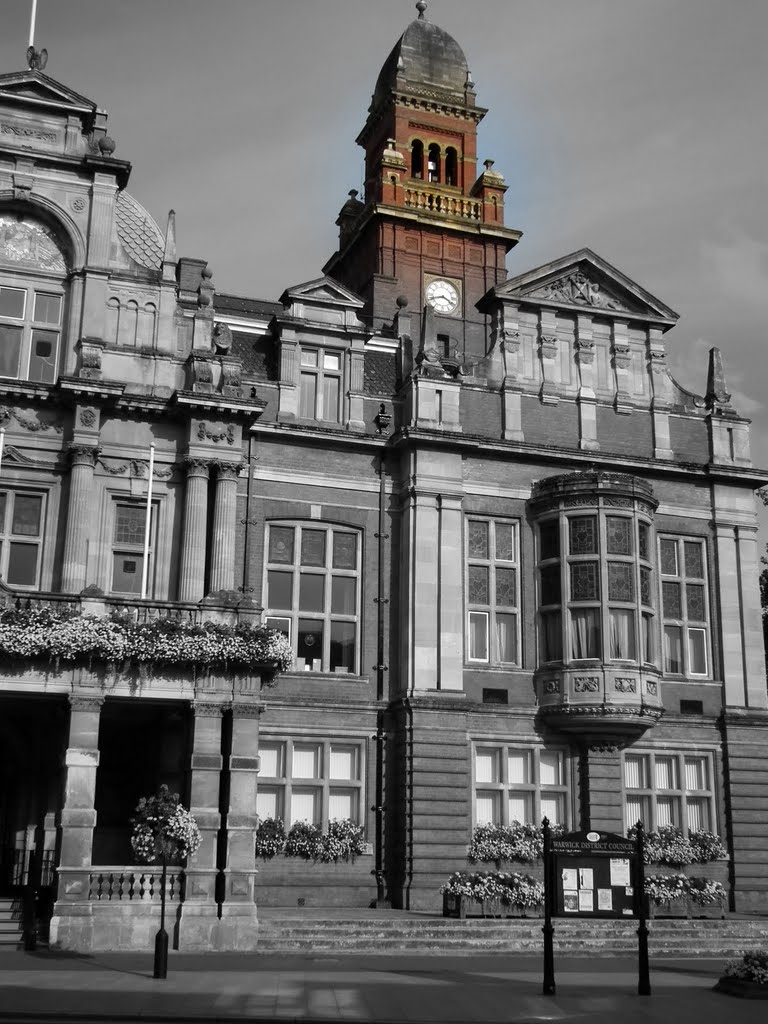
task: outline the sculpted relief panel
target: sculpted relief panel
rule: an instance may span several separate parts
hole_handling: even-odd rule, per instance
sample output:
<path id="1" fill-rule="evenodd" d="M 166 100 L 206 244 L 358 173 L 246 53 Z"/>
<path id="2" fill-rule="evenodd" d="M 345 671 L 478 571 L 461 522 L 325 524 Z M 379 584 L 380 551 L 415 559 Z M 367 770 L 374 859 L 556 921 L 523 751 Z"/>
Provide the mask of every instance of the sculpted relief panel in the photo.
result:
<path id="1" fill-rule="evenodd" d="M 0 262 L 8 263 L 37 268 L 56 273 L 66 273 L 66 263 L 60 247 L 51 230 L 39 221 L 26 217 L 20 220 L 16 217 L 6 214 L 0 214 Z"/>

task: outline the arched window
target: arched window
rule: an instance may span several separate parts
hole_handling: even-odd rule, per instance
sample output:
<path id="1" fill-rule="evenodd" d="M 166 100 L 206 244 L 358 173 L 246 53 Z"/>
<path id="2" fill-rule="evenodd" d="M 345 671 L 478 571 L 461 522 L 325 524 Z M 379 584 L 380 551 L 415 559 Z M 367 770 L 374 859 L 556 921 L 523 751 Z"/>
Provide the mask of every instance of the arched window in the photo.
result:
<path id="1" fill-rule="evenodd" d="M 445 154 L 445 183 L 450 186 L 456 186 L 459 184 L 458 179 L 458 155 L 455 147 L 447 147 Z"/>
<path id="2" fill-rule="evenodd" d="M 108 343 L 113 344 L 117 344 L 119 327 L 120 303 L 118 298 L 112 297 L 107 301 L 105 331 L 105 336 Z"/>
<path id="3" fill-rule="evenodd" d="M 59 369 L 62 330 L 65 320 L 67 263 L 62 247 L 50 229 L 42 222 L 30 217 L 0 212 L 0 377 L 22 379 L 50 384 L 55 383 Z"/>
<path id="4" fill-rule="evenodd" d="M 138 305 L 136 301 L 130 300 L 121 309 L 120 313 L 119 332 L 118 341 L 121 346 L 130 347 L 135 347 L 138 321 Z"/>
<path id="5" fill-rule="evenodd" d="M 137 343 L 140 347 L 151 348 L 154 343 L 156 316 L 156 306 L 152 303 L 146 303 L 139 312 Z"/>
<path id="6" fill-rule="evenodd" d="M 415 178 L 423 179 L 424 151 L 424 146 L 422 140 L 414 139 L 411 145 L 411 176 Z"/>
<path id="7" fill-rule="evenodd" d="M 428 180 L 431 182 L 440 182 L 441 178 L 440 172 L 441 168 L 441 153 L 440 148 L 435 142 L 429 146 L 428 153 Z"/>

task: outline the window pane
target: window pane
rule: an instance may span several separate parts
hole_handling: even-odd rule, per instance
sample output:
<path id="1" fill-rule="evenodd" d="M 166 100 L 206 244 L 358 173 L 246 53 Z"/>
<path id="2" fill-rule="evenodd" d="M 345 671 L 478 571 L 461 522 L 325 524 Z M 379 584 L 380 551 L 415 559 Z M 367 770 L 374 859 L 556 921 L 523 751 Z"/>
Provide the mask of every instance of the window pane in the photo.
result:
<path id="1" fill-rule="evenodd" d="M 654 619 L 651 615 L 643 614 L 642 618 L 643 630 L 643 661 L 650 664 L 656 664 Z"/>
<path id="2" fill-rule="evenodd" d="M 686 814 L 688 830 L 693 831 L 703 829 L 710 830 L 711 826 L 710 817 L 710 804 L 708 799 L 703 797 L 687 798 Z"/>
<path id="3" fill-rule="evenodd" d="M 481 783 L 495 783 L 499 781 L 499 751 L 491 749 L 477 749 L 475 760 L 475 768 L 476 782 Z"/>
<path id="4" fill-rule="evenodd" d="M 627 754 L 624 759 L 624 783 L 626 788 L 633 789 L 641 789 L 648 788 L 648 760 L 646 756 L 631 755 Z"/>
<path id="5" fill-rule="evenodd" d="M 540 524 L 539 528 L 540 548 L 540 559 L 543 560 L 551 558 L 559 557 L 560 551 L 560 532 L 558 520 L 552 520 Z"/>
<path id="6" fill-rule="evenodd" d="M 598 609 L 581 609 L 571 611 L 571 638 L 572 658 L 577 659 L 591 659 L 600 657 L 600 615 Z"/>
<path id="7" fill-rule="evenodd" d="M 39 330 L 35 329 L 32 333 L 28 376 L 29 380 L 45 383 L 54 383 L 56 376 L 56 368 L 58 349 L 58 340 L 59 336 L 57 332 Z"/>
<path id="8" fill-rule="evenodd" d="M 545 612 L 541 616 L 541 629 L 542 661 L 562 661 L 562 621 L 561 612 Z"/>
<path id="9" fill-rule="evenodd" d="M 541 794 L 541 816 L 549 819 L 550 824 L 566 824 L 565 805 L 565 794 Z"/>
<path id="10" fill-rule="evenodd" d="M 651 827 L 650 799 L 646 796 L 633 795 L 626 797 L 625 804 L 626 826 L 630 828 L 636 825 L 638 821 L 642 822 L 648 831 Z"/>
<path id="11" fill-rule="evenodd" d="M 606 519 L 607 553 L 611 554 L 632 555 L 632 550 L 631 536 L 632 532 L 632 520 L 625 517 L 613 516 L 608 515 Z"/>
<path id="12" fill-rule="evenodd" d="M 293 564 L 294 556 L 294 541 L 295 531 L 293 527 L 271 526 L 269 533 L 269 552 L 268 557 L 270 562 Z"/>
<path id="13" fill-rule="evenodd" d="M 280 743 L 274 743 L 262 742 L 259 747 L 260 765 L 260 776 L 267 778 L 278 778 L 283 777 L 284 773 L 283 765 L 284 763 L 284 744 Z"/>
<path id="14" fill-rule="evenodd" d="M 323 366 L 325 370 L 339 371 L 341 367 L 341 358 L 339 353 L 331 353 L 325 352 L 323 359 Z"/>
<path id="15" fill-rule="evenodd" d="M 610 609 L 609 615 L 610 633 L 610 657 L 614 659 L 636 660 L 635 627 L 635 619 L 633 611 L 622 609 Z"/>
<path id="16" fill-rule="evenodd" d="M 540 781 L 541 785 L 553 785 L 558 786 L 563 785 L 563 754 L 559 751 L 541 751 L 539 760 L 540 766 Z"/>
<path id="17" fill-rule="evenodd" d="M 496 522 L 495 527 L 496 560 L 515 561 L 514 527 L 510 524 Z"/>
<path id="18" fill-rule="evenodd" d="M 324 612 L 325 576 L 316 574 L 300 573 L 299 610 L 307 612 Z"/>
<path id="19" fill-rule="evenodd" d="M 706 632 L 704 629 L 692 628 L 688 630 L 690 669 L 691 674 L 705 675 L 707 671 L 706 642 Z"/>
<path id="20" fill-rule="evenodd" d="M 0 532 L 5 532 L 5 515 L 6 511 L 7 495 L 4 493 L 0 493 Z"/>
<path id="21" fill-rule="evenodd" d="M 678 619 L 682 617 L 682 612 L 680 590 L 680 583 L 662 582 L 663 609 L 664 616 Z"/>
<path id="22" fill-rule="evenodd" d="M 292 774 L 293 778 L 315 779 L 320 777 L 320 750 L 316 744 L 297 744 L 293 746 Z"/>
<path id="23" fill-rule="evenodd" d="M 522 823 L 529 823 L 533 821 L 534 814 L 533 809 L 533 793 L 509 793 L 508 798 L 508 814 L 510 823 L 516 821 Z"/>
<path id="24" fill-rule="evenodd" d="M 355 645 L 356 625 L 351 622 L 333 622 L 331 624 L 330 659 L 330 671 L 354 673 L 355 669 Z"/>
<path id="25" fill-rule="evenodd" d="M 489 559 L 489 527 L 487 522 L 474 520 L 470 520 L 468 524 L 468 550 L 470 558 Z"/>
<path id="26" fill-rule="evenodd" d="M 496 618 L 496 636 L 499 661 L 503 663 L 517 663 L 517 617 L 511 614 L 497 613 Z"/>
<path id="27" fill-rule="evenodd" d="M 667 575 L 678 575 L 677 554 L 677 542 L 669 539 L 661 539 L 660 544 L 660 555 L 661 573 Z"/>
<path id="28" fill-rule="evenodd" d="M 595 516 L 572 517 L 569 521 L 570 553 L 573 555 L 597 553 L 597 522 Z"/>
<path id="29" fill-rule="evenodd" d="M 303 349 L 301 353 L 301 359 L 300 361 L 302 366 L 317 367 L 318 365 L 318 351 L 310 349 Z"/>
<path id="30" fill-rule="evenodd" d="M 329 796 L 328 815 L 329 821 L 336 820 L 344 820 L 348 819 L 356 823 L 358 818 L 357 809 L 359 802 L 357 792 L 353 790 L 344 790 L 331 788 L 329 792 Z"/>
<path id="31" fill-rule="evenodd" d="M 571 601 L 594 601 L 599 599 L 599 575 L 597 562 L 575 562 L 570 565 L 571 589 Z"/>
<path id="32" fill-rule="evenodd" d="M 115 505 L 114 542 L 117 544 L 126 545 L 134 545 L 143 549 L 145 532 L 146 514 L 146 506 L 136 505 Z"/>
<path id="33" fill-rule="evenodd" d="M 301 373 L 300 378 L 300 404 L 299 417 L 306 419 L 315 419 L 317 379 L 314 374 Z"/>
<path id="34" fill-rule="evenodd" d="M 509 751 L 507 759 L 508 767 L 508 781 L 510 785 L 526 785 L 531 784 L 532 780 L 531 761 L 532 755 L 532 751 Z"/>
<path id="35" fill-rule="evenodd" d="M 679 789 L 677 777 L 677 757 L 656 757 L 656 789 Z"/>
<path id="36" fill-rule="evenodd" d="M 141 589 L 143 566 L 143 554 L 136 552 L 127 553 L 113 552 L 112 590 L 119 593 L 134 594 L 141 594 Z"/>
<path id="37" fill-rule="evenodd" d="M 608 566 L 608 595 L 610 601 L 630 602 L 634 601 L 634 566 L 624 562 L 610 562 Z"/>
<path id="38" fill-rule="evenodd" d="M 490 603 L 489 582 L 489 570 L 487 566 L 470 565 L 468 568 L 468 598 L 470 603 L 487 605 Z"/>
<path id="39" fill-rule="evenodd" d="M 298 789 L 294 788 L 291 797 L 291 809 L 289 827 L 297 822 L 303 821 L 313 824 L 320 824 L 320 816 L 319 812 L 320 804 L 320 793 L 314 789 Z"/>
<path id="40" fill-rule="evenodd" d="M 304 566 L 325 566 L 326 562 L 326 531 L 309 529 L 302 529 L 301 546 L 301 564 Z"/>
<path id="41" fill-rule="evenodd" d="M 664 671 L 668 673 L 678 674 L 682 673 L 682 648 L 681 627 L 677 626 L 665 626 L 663 635 L 664 643 Z"/>
<path id="42" fill-rule="evenodd" d="M 668 825 L 680 826 L 680 802 L 678 797 L 659 797 L 656 802 L 657 822 L 657 827 Z"/>
<path id="43" fill-rule="evenodd" d="M 709 789 L 708 780 L 707 759 L 703 757 L 685 757 L 684 761 L 685 769 L 685 781 L 686 789 L 690 791 L 700 791 Z"/>
<path id="44" fill-rule="evenodd" d="M 357 569 L 357 535 L 349 533 L 333 532 L 333 568 L 344 569 Z"/>
<path id="45" fill-rule="evenodd" d="M 354 577 L 334 576 L 332 580 L 332 590 L 331 611 L 335 614 L 355 615 L 356 607 L 356 586 L 357 582 Z"/>
<path id="46" fill-rule="evenodd" d="M 282 791 L 275 788 L 263 787 L 259 784 L 256 800 L 256 810 L 258 817 L 262 820 L 269 818 L 273 819 L 278 817 L 283 818 L 282 801 Z"/>
<path id="47" fill-rule="evenodd" d="M 640 570 L 641 597 L 641 603 L 648 607 L 653 607 L 653 596 L 651 570 L 647 568 L 641 567 Z"/>
<path id="48" fill-rule="evenodd" d="M 500 823 L 500 793 L 477 792 L 475 802 L 476 822 L 478 825 L 485 824 L 493 824 Z"/>
<path id="49" fill-rule="evenodd" d="M 61 316 L 61 296 L 47 293 L 36 292 L 35 295 L 34 318 L 34 322 L 54 325 L 59 325 Z"/>
<path id="50" fill-rule="evenodd" d="M 321 671 L 322 667 L 323 645 L 323 623 L 317 620 L 307 619 L 300 619 L 299 623 L 297 643 L 297 657 L 300 662 L 298 668 L 310 671 Z"/>
<path id="51" fill-rule="evenodd" d="M 42 504 L 42 497 L 38 495 L 31 495 L 20 493 L 16 493 L 13 505 L 13 514 L 11 532 L 16 535 L 36 537 L 40 535 L 40 527 Z"/>
<path id="52" fill-rule="evenodd" d="M 36 582 L 39 545 L 27 543 L 11 542 L 9 548 L 9 556 L 7 572 L 7 583 L 11 586 L 33 586 Z"/>
<path id="53" fill-rule="evenodd" d="M 541 603 L 544 605 L 555 604 L 559 604 L 561 600 L 561 584 L 560 569 L 559 565 L 555 565 L 540 569 L 541 591 Z"/>
<path id="54" fill-rule="evenodd" d="M 273 609 L 290 610 L 292 606 L 293 572 L 270 570 L 268 574 L 268 606 Z"/>
<path id="55" fill-rule="evenodd" d="M 638 551 L 640 558 L 650 562 L 650 530 L 649 525 L 643 522 L 638 522 Z"/>
<path id="56" fill-rule="evenodd" d="M 330 759 L 329 778 L 333 779 L 354 780 L 358 779 L 357 764 L 358 747 L 352 746 L 335 746 L 331 746 Z"/>
<path id="57" fill-rule="evenodd" d="M 279 630 L 289 641 L 291 638 L 291 622 L 290 618 L 285 617 L 269 616 L 266 619 L 266 624 L 268 628 Z"/>
<path id="58" fill-rule="evenodd" d="M 703 544 L 699 542 L 691 542 L 685 541 L 684 546 L 685 574 L 689 577 L 700 579 L 704 578 L 703 555 Z"/>
<path id="59" fill-rule="evenodd" d="M 339 378 L 326 376 L 323 381 L 323 414 L 322 418 L 327 421 L 338 422 L 340 419 L 339 407 L 340 403 L 340 382 Z"/>
<path id="60" fill-rule="evenodd" d="M 488 614 L 483 612 L 469 612 L 469 658 L 475 660 L 488 660 Z"/>
<path id="61" fill-rule="evenodd" d="M 25 314 L 26 290 L 0 287 L 0 316 L 4 316 L 16 319 L 23 319 Z"/>
<path id="62" fill-rule="evenodd" d="M 503 568 L 497 567 L 495 575 L 496 579 L 496 605 L 506 607 L 516 607 L 516 570 L 511 568 Z"/>
<path id="63" fill-rule="evenodd" d="M 686 586 L 686 594 L 687 614 L 689 619 L 695 621 L 702 622 L 706 621 L 705 600 L 704 589 L 703 585 L 687 583 Z"/>
<path id="64" fill-rule="evenodd" d="M 0 377 L 18 378 L 22 335 L 22 328 L 0 324 Z"/>

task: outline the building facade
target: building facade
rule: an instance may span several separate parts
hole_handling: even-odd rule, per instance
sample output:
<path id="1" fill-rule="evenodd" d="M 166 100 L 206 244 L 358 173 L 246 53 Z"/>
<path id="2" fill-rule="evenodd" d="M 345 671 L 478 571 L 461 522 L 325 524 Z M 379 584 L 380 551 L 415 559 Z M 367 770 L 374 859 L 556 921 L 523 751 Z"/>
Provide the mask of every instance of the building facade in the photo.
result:
<path id="1" fill-rule="evenodd" d="M 131 862 L 128 821 L 138 799 L 165 782 L 190 806 L 204 833 L 202 848 L 174 884 L 175 937 L 182 948 L 254 948 L 260 905 L 439 907 L 439 884 L 464 865 L 474 825 L 542 820 L 621 833 L 636 822 L 714 831 L 724 839 L 731 910 L 768 913 L 768 701 L 757 579 L 759 558 L 754 492 L 768 477 L 751 462 L 748 422 L 730 405 L 719 352 L 712 349 L 704 395 L 683 390 L 667 371 L 665 337 L 678 318 L 672 309 L 587 248 L 508 280 L 504 258 L 522 234 L 505 224 L 504 179 L 489 161 L 478 171 L 475 135 L 484 114 L 461 47 L 419 11 L 382 66 L 359 142 L 365 153 L 365 195 L 351 194 L 338 216 L 339 247 L 316 280 L 289 287 L 274 303 L 219 293 L 205 260 L 177 257 L 173 212 L 163 232 L 127 189 L 131 166 L 116 156 L 103 110 L 35 67 L 0 76 L 0 417 L 0 571 L 5 608 L 155 621 L 262 625 L 289 639 L 294 665 L 269 688 L 270 658 L 237 669 L 33 656 L 4 658 L 0 676 L 0 835 L 4 889 L 35 885 L 52 894 L 51 941 L 76 949 L 148 946 L 157 926 L 157 878 Z M 346 817 L 366 827 L 367 852 L 352 864 L 307 865 L 282 857 L 256 862 L 253 836 L 259 818 L 318 823 Z"/>

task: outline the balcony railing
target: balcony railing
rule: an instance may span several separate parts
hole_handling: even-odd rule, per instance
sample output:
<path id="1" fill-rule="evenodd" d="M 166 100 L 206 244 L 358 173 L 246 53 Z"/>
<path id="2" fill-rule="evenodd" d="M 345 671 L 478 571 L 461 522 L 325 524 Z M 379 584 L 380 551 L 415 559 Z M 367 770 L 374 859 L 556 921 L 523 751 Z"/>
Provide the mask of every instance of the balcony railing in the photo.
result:
<path id="1" fill-rule="evenodd" d="M 482 220 L 482 203 L 476 200 L 426 189 L 419 189 L 405 186 L 404 193 L 404 201 L 406 207 L 420 211 L 459 218 L 478 222 Z"/>
<path id="2" fill-rule="evenodd" d="M 162 873 L 160 868 L 105 866 L 90 869 L 88 898 L 91 902 L 116 901 L 154 903 L 159 903 L 161 899 Z M 184 901 L 185 875 L 181 868 L 168 869 L 166 881 L 166 901 L 177 903 Z M 66 869 L 62 869 L 62 873 L 66 873 Z"/>

